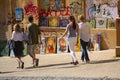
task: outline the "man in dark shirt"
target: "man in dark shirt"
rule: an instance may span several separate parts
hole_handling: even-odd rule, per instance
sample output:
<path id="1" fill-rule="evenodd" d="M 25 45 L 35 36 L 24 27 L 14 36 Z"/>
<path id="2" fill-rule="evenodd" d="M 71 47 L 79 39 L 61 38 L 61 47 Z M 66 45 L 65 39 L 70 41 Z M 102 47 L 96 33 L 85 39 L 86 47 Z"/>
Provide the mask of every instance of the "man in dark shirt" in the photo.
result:
<path id="1" fill-rule="evenodd" d="M 29 24 L 27 26 L 28 39 L 27 44 L 28 42 L 28 54 L 32 57 L 33 61 L 33 67 L 34 67 L 38 66 L 39 62 L 39 60 L 40 59 L 36 58 L 35 53 L 36 55 L 35 51 L 36 49 L 39 45 L 39 43 L 41 43 L 40 31 L 38 26 L 34 23 L 33 22 L 33 16 L 29 16 L 28 18 Z"/>

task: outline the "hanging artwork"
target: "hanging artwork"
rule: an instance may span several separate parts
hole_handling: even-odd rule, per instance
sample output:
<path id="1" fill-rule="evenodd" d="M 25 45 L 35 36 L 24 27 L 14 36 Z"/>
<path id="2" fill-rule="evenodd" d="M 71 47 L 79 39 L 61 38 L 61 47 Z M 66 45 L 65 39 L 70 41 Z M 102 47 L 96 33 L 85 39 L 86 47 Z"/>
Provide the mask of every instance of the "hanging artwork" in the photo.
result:
<path id="1" fill-rule="evenodd" d="M 22 8 L 16 8 L 15 11 L 15 17 L 16 21 L 22 21 L 23 17 L 23 12 Z"/>
<path id="2" fill-rule="evenodd" d="M 60 19 L 60 27 L 66 27 L 69 22 L 69 20 L 65 18 L 61 18 L 63 19 Z"/>
<path id="3" fill-rule="evenodd" d="M 107 20 L 106 18 L 96 18 L 96 28 L 101 29 L 105 29 L 106 28 Z"/>
<path id="4" fill-rule="evenodd" d="M 59 25 L 59 17 L 49 17 L 49 27 L 58 27 Z"/>
<path id="5" fill-rule="evenodd" d="M 57 53 L 67 53 L 68 51 L 68 49 L 67 38 L 65 37 L 61 39 L 58 38 L 57 41 Z"/>
<path id="6" fill-rule="evenodd" d="M 42 44 L 40 46 L 40 54 L 45 54 L 45 37 L 41 37 L 41 40 Z"/>
<path id="7" fill-rule="evenodd" d="M 45 48 L 46 53 L 51 54 L 52 53 L 56 53 L 56 37 L 47 37 L 45 38 L 46 44 L 46 50 Z"/>
<path id="8" fill-rule="evenodd" d="M 89 24 L 90 22 L 90 27 L 94 29 L 95 27 L 95 20 L 90 20 Z"/>
<path id="9" fill-rule="evenodd" d="M 52 10 L 65 10 L 65 0 L 49 0 L 49 9 Z"/>
<path id="10" fill-rule="evenodd" d="M 40 17 L 39 22 L 39 26 L 46 27 L 47 26 L 48 28 L 48 17 Z"/>
<path id="11" fill-rule="evenodd" d="M 115 29 L 116 27 L 116 20 L 108 20 L 108 28 L 111 29 Z"/>

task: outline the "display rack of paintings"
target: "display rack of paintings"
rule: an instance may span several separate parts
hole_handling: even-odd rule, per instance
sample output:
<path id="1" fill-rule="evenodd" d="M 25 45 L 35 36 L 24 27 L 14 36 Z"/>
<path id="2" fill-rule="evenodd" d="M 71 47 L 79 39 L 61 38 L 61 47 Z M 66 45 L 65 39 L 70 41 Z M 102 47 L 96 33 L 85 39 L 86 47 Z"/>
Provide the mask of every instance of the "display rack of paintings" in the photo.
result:
<path id="1" fill-rule="evenodd" d="M 65 0 L 49 0 L 49 9 L 52 10 L 65 10 Z"/>
<path id="2" fill-rule="evenodd" d="M 106 29 L 107 21 L 107 19 L 105 18 L 96 18 L 96 29 Z"/>
<path id="3" fill-rule="evenodd" d="M 39 22 L 39 26 L 46 27 L 48 27 L 48 17 L 40 17 Z"/>
<path id="4" fill-rule="evenodd" d="M 57 41 L 56 37 L 46 37 L 45 40 L 46 44 L 45 51 L 47 54 L 51 54 L 56 53 L 56 45 Z"/>
<path id="5" fill-rule="evenodd" d="M 90 24 L 90 26 L 93 30 L 95 27 L 95 20 L 90 20 L 89 22 Z"/>
<path id="6" fill-rule="evenodd" d="M 108 25 L 108 29 L 115 29 L 116 27 L 116 20 L 108 20 L 108 24 L 106 25 Z"/>
<path id="7" fill-rule="evenodd" d="M 67 38 L 65 37 L 61 39 L 57 38 L 57 53 L 67 53 L 68 51 L 68 49 Z"/>
<path id="8" fill-rule="evenodd" d="M 70 21 L 66 18 L 62 18 L 61 20 L 60 18 L 60 27 L 66 27 L 69 22 Z"/>
<path id="9" fill-rule="evenodd" d="M 58 27 L 59 25 L 59 17 L 49 17 L 49 27 Z"/>

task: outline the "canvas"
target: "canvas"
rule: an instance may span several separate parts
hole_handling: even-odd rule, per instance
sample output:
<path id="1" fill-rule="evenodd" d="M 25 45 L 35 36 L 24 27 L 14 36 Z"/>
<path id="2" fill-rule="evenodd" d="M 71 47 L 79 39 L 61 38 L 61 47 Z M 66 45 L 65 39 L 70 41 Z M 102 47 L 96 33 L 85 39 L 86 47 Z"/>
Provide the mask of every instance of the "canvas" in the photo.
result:
<path id="1" fill-rule="evenodd" d="M 39 22 L 39 26 L 46 27 L 48 27 L 48 17 L 40 17 Z"/>
<path id="2" fill-rule="evenodd" d="M 59 25 L 59 17 L 49 17 L 49 27 L 58 27 Z"/>
<path id="3" fill-rule="evenodd" d="M 90 22 L 90 26 L 93 30 L 95 27 L 95 20 L 90 20 L 89 24 Z"/>
<path id="4" fill-rule="evenodd" d="M 46 37 L 45 39 L 46 43 L 46 47 L 45 52 L 48 54 L 56 53 L 56 37 Z"/>
<path id="5" fill-rule="evenodd" d="M 116 20 L 108 20 L 108 29 L 115 29 L 116 27 Z"/>
<path id="6" fill-rule="evenodd" d="M 69 25 L 69 20 L 67 18 L 63 18 L 61 19 L 60 20 L 60 27 L 66 27 L 67 25 L 68 23 Z"/>
<path id="7" fill-rule="evenodd" d="M 96 18 L 96 28 L 99 29 L 106 29 L 107 19 L 105 18 Z"/>
<path id="8" fill-rule="evenodd" d="M 61 39 L 58 38 L 57 41 L 57 53 L 67 53 L 68 51 L 68 49 L 67 38 L 65 37 Z"/>

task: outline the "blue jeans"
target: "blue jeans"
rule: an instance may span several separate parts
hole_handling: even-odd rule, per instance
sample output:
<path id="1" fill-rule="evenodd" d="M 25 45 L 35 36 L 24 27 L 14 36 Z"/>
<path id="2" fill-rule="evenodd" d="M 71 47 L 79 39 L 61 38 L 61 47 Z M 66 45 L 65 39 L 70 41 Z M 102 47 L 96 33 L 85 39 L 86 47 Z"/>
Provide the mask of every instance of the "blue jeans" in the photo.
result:
<path id="1" fill-rule="evenodd" d="M 83 62 L 85 58 L 86 61 L 89 61 L 89 56 L 88 55 L 87 48 L 86 48 L 88 44 L 88 42 L 86 42 L 81 39 L 80 40 L 82 48 L 82 54 L 81 59 Z"/>

